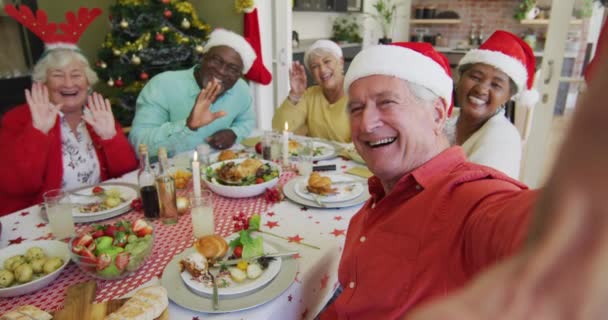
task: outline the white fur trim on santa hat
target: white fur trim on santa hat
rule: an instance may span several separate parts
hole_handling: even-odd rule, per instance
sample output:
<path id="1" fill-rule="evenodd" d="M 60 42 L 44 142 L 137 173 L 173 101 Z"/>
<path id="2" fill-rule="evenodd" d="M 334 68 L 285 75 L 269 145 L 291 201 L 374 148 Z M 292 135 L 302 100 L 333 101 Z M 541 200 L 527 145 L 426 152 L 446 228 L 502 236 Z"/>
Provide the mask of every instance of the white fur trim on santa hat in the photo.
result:
<path id="1" fill-rule="evenodd" d="M 329 40 L 322 39 L 314 42 L 306 51 L 304 57 L 304 63 L 307 68 L 309 68 L 308 63 L 310 55 L 312 52 L 318 49 L 322 49 L 334 55 L 338 59 L 343 57 L 343 53 L 341 48 L 333 41 Z"/>
<path id="2" fill-rule="evenodd" d="M 211 33 L 207 42 L 204 48 L 204 53 L 208 52 L 212 47 L 221 46 L 228 46 L 235 50 L 241 57 L 243 64 L 243 73 L 248 73 L 256 58 L 256 54 L 254 50 L 247 40 L 241 36 L 231 31 L 217 28 Z"/>
<path id="3" fill-rule="evenodd" d="M 519 92 L 526 89 L 527 77 L 527 71 L 523 63 L 519 60 L 501 52 L 481 49 L 472 49 L 459 61 L 459 66 L 467 64 L 483 63 L 494 67 L 502 71 L 510 77 L 516 84 Z"/>
<path id="4" fill-rule="evenodd" d="M 526 89 L 519 93 L 515 96 L 512 98 L 515 100 L 520 104 L 526 107 L 531 108 L 535 106 L 540 99 L 540 95 L 538 91 L 534 88 L 530 90 Z"/>
<path id="5" fill-rule="evenodd" d="M 78 46 L 77 45 L 73 43 L 63 42 L 58 42 L 54 43 L 49 43 L 45 44 L 46 51 L 47 50 L 60 49 L 64 49 L 79 50 Z"/>
<path id="6" fill-rule="evenodd" d="M 373 75 L 384 75 L 393 76 L 422 86 L 428 89 L 444 100 L 448 108 L 451 104 L 452 98 L 453 83 L 452 79 L 438 63 L 429 57 L 413 50 L 398 46 L 388 45 L 375 45 L 362 50 L 353 60 L 345 76 L 344 85 L 347 93 L 351 84 L 355 81 L 361 78 Z"/>

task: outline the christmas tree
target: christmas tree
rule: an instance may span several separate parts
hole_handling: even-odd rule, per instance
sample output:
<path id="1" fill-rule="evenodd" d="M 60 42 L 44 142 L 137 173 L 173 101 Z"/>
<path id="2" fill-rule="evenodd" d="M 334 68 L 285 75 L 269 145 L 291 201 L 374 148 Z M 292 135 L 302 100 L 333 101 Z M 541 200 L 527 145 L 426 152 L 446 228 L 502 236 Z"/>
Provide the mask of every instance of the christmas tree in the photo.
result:
<path id="1" fill-rule="evenodd" d="M 110 9 L 111 30 L 107 35 L 99 51 L 95 68 L 101 80 L 114 89 L 110 95 L 114 113 L 122 125 L 129 126 L 133 118 L 136 98 L 148 79 L 163 71 L 188 68 L 199 62 L 203 50 L 203 46 L 211 27 L 199 19 L 191 3 L 183 0 L 118 0 Z"/>

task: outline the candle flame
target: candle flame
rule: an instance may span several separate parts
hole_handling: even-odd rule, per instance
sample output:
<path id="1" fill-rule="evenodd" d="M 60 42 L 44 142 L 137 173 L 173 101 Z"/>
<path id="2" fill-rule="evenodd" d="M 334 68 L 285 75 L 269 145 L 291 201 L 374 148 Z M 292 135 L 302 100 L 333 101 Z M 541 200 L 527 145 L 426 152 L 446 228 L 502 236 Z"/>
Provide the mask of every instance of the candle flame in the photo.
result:
<path id="1" fill-rule="evenodd" d="M 288 132 L 288 122 L 286 121 L 284 127 L 286 132 L 287 130 Z"/>
<path id="2" fill-rule="evenodd" d="M 196 162 L 198 158 L 198 152 L 196 151 L 194 151 L 193 157 L 193 161 L 194 161 Z"/>

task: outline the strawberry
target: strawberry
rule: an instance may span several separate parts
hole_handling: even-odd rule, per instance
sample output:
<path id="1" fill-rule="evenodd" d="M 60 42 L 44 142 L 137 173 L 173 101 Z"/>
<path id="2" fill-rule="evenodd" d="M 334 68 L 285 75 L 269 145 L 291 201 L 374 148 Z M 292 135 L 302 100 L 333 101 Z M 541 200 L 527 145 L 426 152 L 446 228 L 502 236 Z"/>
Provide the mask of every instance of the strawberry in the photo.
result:
<path id="1" fill-rule="evenodd" d="M 95 195 L 100 195 L 104 194 L 105 190 L 100 186 L 96 186 L 92 189 L 92 193 Z"/>
<path id="2" fill-rule="evenodd" d="M 104 235 L 112 237 L 114 237 L 116 230 L 117 232 L 117 227 L 113 225 L 109 225 L 105 228 L 104 233 Z"/>
<path id="3" fill-rule="evenodd" d="M 103 253 L 97 258 L 97 262 L 96 269 L 99 271 L 104 269 L 110 265 L 112 261 L 112 257 L 109 255 L 105 253 Z"/>
<path id="4" fill-rule="evenodd" d="M 99 230 L 94 231 L 91 235 L 93 238 L 94 239 L 96 239 L 102 236 L 104 236 L 104 230 L 99 229 Z"/>
<path id="5" fill-rule="evenodd" d="M 80 254 L 85 247 L 81 246 L 72 246 L 72 252 L 76 254 Z"/>
<path id="6" fill-rule="evenodd" d="M 153 229 L 152 228 L 146 221 L 142 219 L 137 219 L 133 224 L 133 228 L 132 226 L 133 231 L 138 237 L 142 237 L 149 234 L 152 234 Z"/>
<path id="7" fill-rule="evenodd" d="M 74 240 L 73 245 L 75 247 L 85 247 L 89 245 L 94 240 L 92 236 L 87 233 L 86 233 L 79 237 Z"/>
<path id="8" fill-rule="evenodd" d="M 128 252 L 122 252 L 118 254 L 115 259 L 115 264 L 117 268 L 117 269 L 121 271 L 125 269 L 129 263 L 130 257 L 130 253 Z"/>
<path id="9" fill-rule="evenodd" d="M 243 247 L 241 245 L 234 247 L 233 254 L 236 256 L 234 257 L 240 258 L 242 255 Z"/>
<path id="10" fill-rule="evenodd" d="M 89 251 L 94 252 L 96 248 L 96 243 L 97 242 L 93 241 L 86 247 Z"/>
<path id="11" fill-rule="evenodd" d="M 87 248 L 82 248 L 79 253 L 81 261 L 82 262 L 86 264 L 91 264 L 95 265 L 97 263 L 97 259 L 93 253 L 92 251 Z"/>
<path id="12" fill-rule="evenodd" d="M 143 237 L 149 234 L 151 234 L 153 233 L 153 229 L 151 226 L 147 226 L 135 232 L 135 234 L 139 237 Z"/>

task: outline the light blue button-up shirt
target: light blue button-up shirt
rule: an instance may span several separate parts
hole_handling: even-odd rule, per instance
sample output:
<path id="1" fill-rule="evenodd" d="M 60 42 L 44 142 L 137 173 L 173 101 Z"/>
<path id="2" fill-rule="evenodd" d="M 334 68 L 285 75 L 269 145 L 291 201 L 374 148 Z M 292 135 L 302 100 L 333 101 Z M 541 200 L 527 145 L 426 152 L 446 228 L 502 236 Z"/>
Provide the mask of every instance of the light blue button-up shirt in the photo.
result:
<path id="1" fill-rule="evenodd" d="M 197 145 L 206 143 L 205 139 L 219 130 L 228 128 L 234 131 L 237 137 L 237 142 L 250 134 L 256 122 L 252 99 L 245 80 L 239 79 L 232 88 L 219 97 L 211 106 L 211 112 L 225 111 L 226 115 L 194 131 L 189 129 L 186 125 L 186 121 L 201 90 L 194 77 L 194 67 L 186 70 L 164 72 L 152 78 L 139 94 L 136 104 L 136 111 L 129 136 L 129 140 L 136 150 L 138 145 L 143 143 L 147 145 L 151 156 L 156 155 L 159 146 L 173 148 L 178 152 L 195 149 Z"/>

